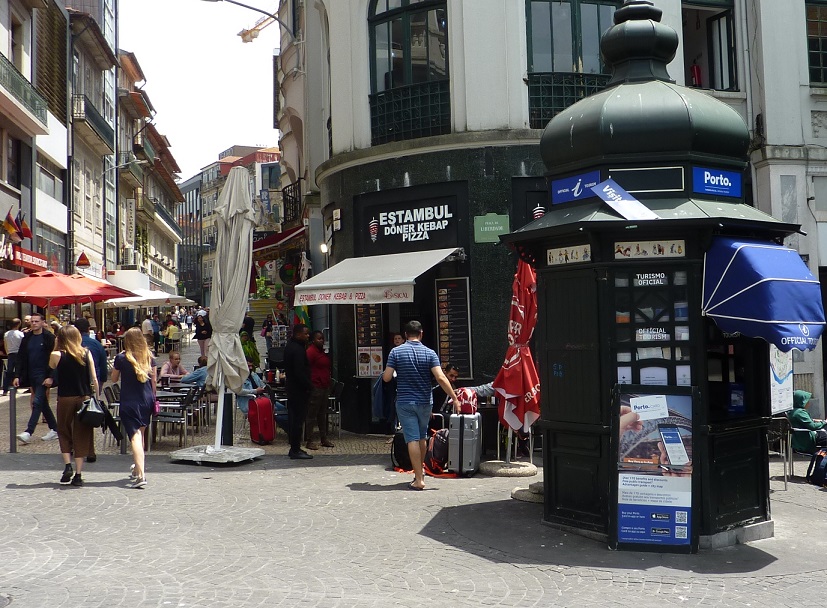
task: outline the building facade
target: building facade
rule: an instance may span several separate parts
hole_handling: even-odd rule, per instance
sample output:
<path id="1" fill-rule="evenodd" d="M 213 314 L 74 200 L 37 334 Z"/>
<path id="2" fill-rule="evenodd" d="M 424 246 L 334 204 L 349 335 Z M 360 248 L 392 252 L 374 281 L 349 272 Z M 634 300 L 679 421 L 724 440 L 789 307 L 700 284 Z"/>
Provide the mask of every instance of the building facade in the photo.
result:
<path id="1" fill-rule="evenodd" d="M 282 27 L 277 86 L 284 187 L 300 190 L 302 216 L 309 218 L 311 256 L 323 241 L 329 246 L 331 264 L 349 257 L 461 247 L 466 260 L 440 265 L 417 282 L 416 305 L 385 306 L 381 312 L 383 332 L 397 331 L 403 320 L 417 315 L 430 329 L 429 342 L 439 350 L 436 280 L 443 278 L 468 278 L 472 323 L 470 344 L 492 344 L 490 335 L 502 335 L 502 348 L 473 348 L 464 375 L 475 381 L 489 381 L 501 365 L 514 259 L 504 247 L 482 241 L 478 228 L 488 215 L 497 228 L 518 229 L 551 204 L 538 149 L 541 130 L 559 111 L 603 88 L 609 79 L 599 53 L 599 42 L 621 0 L 533 0 L 505 3 L 481 3 L 468 0 L 354 0 L 313 4 L 282 0 L 279 11 Z M 744 180 L 748 202 L 780 219 L 802 224 L 804 234 L 789 239 L 815 274 L 827 279 L 827 238 L 823 224 L 827 219 L 826 89 L 827 77 L 827 3 L 822 0 L 652 0 L 664 12 L 662 22 L 678 32 L 680 46 L 668 70 L 674 81 L 703 90 L 739 111 L 752 135 L 751 162 Z M 358 375 L 356 309 L 351 306 L 333 306 L 338 338 L 335 347 L 339 377 Z M 824 395 L 823 348 L 795 355 L 795 386 Z M 387 223 L 389 218 L 400 218 L 447 203 L 448 222 L 440 233 Z M 318 209 L 319 225 L 314 231 L 313 217 Z"/>

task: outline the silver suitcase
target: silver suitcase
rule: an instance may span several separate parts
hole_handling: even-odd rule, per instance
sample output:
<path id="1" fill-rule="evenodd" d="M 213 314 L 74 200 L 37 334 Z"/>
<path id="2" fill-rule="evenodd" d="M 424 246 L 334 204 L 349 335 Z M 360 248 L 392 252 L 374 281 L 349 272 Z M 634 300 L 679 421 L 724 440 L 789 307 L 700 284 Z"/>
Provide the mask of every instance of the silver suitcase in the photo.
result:
<path id="1" fill-rule="evenodd" d="M 478 412 L 474 414 L 452 414 L 449 423 L 449 452 L 447 470 L 462 475 L 473 475 L 479 468 L 482 443 L 481 416 Z"/>

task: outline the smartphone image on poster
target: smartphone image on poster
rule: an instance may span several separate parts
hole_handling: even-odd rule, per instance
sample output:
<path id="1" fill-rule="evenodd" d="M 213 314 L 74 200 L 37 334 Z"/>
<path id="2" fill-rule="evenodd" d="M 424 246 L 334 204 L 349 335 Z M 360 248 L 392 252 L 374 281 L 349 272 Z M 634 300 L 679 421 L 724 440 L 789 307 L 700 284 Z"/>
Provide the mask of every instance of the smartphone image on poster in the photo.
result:
<path id="1" fill-rule="evenodd" d="M 673 424 L 658 424 L 658 430 L 662 440 L 671 465 L 677 466 L 681 466 L 689 464 L 689 458 L 682 440 L 679 428 Z"/>

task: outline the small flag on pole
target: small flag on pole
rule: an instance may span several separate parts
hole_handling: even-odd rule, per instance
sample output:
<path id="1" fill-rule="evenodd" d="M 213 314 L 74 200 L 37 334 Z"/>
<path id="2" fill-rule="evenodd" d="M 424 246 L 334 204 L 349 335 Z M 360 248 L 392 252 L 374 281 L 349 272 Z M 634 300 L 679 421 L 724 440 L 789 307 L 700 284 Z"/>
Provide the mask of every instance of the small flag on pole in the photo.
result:
<path id="1" fill-rule="evenodd" d="M 20 234 L 20 229 L 11 213 L 11 209 L 10 209 L 3 223 L 3 228 L 8 232 L 11 242 L 18 243 L 22 241 L 22 238 Z"/>
<path id="2" fill-rule="evenodd" d="M 28 225 L 25 221 L 25 213 L 19 212 L 17 217 L 16 222 L 20 229 L 20 233 L 23 238 L 27 238 L 32 239 L 33 235 Z"/>

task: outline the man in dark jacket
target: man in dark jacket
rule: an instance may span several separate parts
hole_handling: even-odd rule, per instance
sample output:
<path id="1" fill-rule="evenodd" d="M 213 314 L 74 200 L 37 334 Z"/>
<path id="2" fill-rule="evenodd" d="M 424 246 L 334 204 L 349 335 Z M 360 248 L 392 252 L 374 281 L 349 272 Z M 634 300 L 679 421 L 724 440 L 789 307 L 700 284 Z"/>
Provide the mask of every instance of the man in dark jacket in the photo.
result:
<path id="1" fill-rule="evenodd" d="M 54 350 L 55 340 L 55 335 L 44 329 L 45 325 L 43 314 L 37 313 L 31 313 L 31 330 L 25 334 L 20 346 L 13 376 L 13 387 L 23 386 L 30 387 L 34 394 L 32 412 L 24 432 L 16 436 L 22 443 L 29 443 L 35 428 L 41 416 L 45 416 L 50 431 L 41 438 L 45 441 L 57 439 L 57 424 L 55 416 L 48 402 L 47 389 L 52 386 L 51 370 L 48 365 L 50 354 Z"/>
<path id="2" fill-rule="evenodd" d="M 290 444 L 290 449 L 288 456 L 292 459 L 309 459 L 313 458 L 308 453 L 301 449 L 303 430 L 311 387 L 310 368 L 306 352 L 306 347 L 309 336 L 309 330 L 306 325 L 298 324 L 293 327 L 292 337 L 284 348 L 284 367 L 287 397 L 288 419 L 288 432 Z"/>

